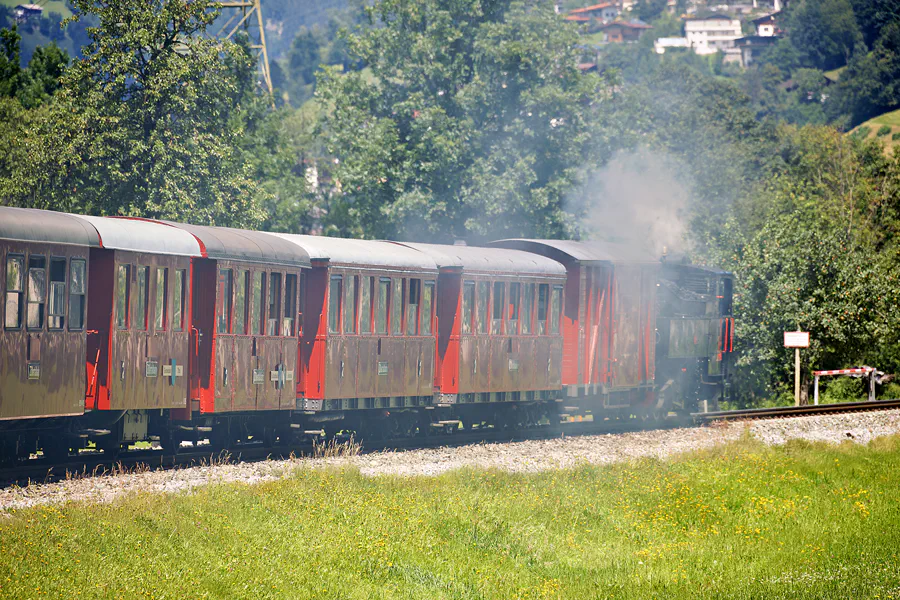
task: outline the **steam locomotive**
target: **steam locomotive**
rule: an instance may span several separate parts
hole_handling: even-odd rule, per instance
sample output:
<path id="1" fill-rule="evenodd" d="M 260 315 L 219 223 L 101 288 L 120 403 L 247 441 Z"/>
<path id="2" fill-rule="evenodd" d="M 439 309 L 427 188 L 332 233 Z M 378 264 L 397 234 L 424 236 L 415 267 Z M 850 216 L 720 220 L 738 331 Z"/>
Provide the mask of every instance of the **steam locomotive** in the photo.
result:
<path id="1" fill-rule="evenodd" d="M 353 431 L 365 439 L 402 437 L 483 427 L 524 427 L 586 418 L 661 417 L 673 411 L 690 412 L 728 397 L 733 335 L 730 274 L 668 258 L 661 261 L 614 243 L 513 239 L 478 247 L 344 239 L 251 231 L 141 219 L 86 216 L 0 206 L 0 296 L 0 456 L 8 464 L 40 452 L 54 460 L 91 446 L 113 454 L 140 441 L 152 441 L 175 452 L 186 442 L 224 448 L 254 443 L 287 444 L 313 432 Z"/>

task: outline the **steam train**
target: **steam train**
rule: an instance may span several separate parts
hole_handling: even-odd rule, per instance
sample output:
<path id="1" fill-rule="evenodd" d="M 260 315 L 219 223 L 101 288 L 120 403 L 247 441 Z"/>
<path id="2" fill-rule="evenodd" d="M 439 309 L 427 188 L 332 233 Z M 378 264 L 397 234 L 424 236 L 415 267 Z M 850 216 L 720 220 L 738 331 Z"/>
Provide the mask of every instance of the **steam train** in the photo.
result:
<path id="1" fill-rule="evenodd" d="M 312 432 L 354 431 L 364 439 L 401 437 L 482 427 L 523 427 L 591 417 L 659 416 L 727 398 L 733 336 L 730 274 L 667 258 L 662 261 L 612 243 L 511 239 L 479 247 L 357 240 L 250 231 L 141 219 L 86 216 L 0 206 L 0 296 L 0 457 L 9 464 L 38 452 L 55 460 L 89 446 L 114 454 L 139 441 L 153 441 L 175 452 L 186 442 L 224 448 L 253 443 L 286 444 Z"/>

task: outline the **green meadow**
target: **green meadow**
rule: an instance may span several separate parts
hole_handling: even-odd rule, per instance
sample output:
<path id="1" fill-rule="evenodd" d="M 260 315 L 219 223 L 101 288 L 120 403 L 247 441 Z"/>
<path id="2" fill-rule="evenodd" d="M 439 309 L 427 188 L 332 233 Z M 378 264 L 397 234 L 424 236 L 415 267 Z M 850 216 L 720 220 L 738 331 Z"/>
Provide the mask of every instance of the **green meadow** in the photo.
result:
<path id="1" fill-rule="evenodd" d="M 591 466 L 529 475 L 463 469 L 437 477 L 366 477 L 351 469 L 302 469 L 275 483 L 214 485 L 178 495 L 136 494 L 106 505 L 73 504 L 16 511 L 0 519 L 0 595 L 12 598 L 319 598 L 338 599 L 401 598 L 895 598 L 900 596 L 900 437 L 878 439 L 868 446 L 795 443 L 774 449 L 749 440 L 663 462 L 650 460 L 602 467 Z"/>

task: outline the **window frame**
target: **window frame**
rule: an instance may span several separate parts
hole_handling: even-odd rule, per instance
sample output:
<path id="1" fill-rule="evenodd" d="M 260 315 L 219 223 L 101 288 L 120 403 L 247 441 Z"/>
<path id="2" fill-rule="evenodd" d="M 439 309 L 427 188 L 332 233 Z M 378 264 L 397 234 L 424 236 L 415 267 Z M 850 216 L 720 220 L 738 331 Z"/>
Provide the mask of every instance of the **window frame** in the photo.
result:
<path id="1" fill-rule="evenodd" d="M 389 336 L 391 331 L 390 327 L 392 286 L 392 281 L 390 277 L 379 277 L 377 287 L 376 310 L 375 319 L 373 319 L 373 327 L 376 335 L 383 336 Z M 383 332 L 379 322 L 379 310 L 383 316 Z M 384 290 L 384 297 L 382 298 L 382 290 Z"/>
<path id="2" fill-rule="evenodd" d="M 41 254 L 33 254 L 29 253 L 27 261 L 28 265 L 26 272 L 25 287 L 25 327 L 27 331 L 44 331 L 46 325 L 48 321 L 47 316 L 48 282 L 47 278 L 48 264 L 48 259 L 47 255 Z M 31 279 L 31 271 L 42 271 L 44 278 L 44 290 L 40 301 L 30 301 Z M 39 314 L 41 318 L 41 322 L 39 326 L 32 326 L 28 324 L 29 312 L 29 305 L 36 304 L 39 306 Z M 43 267 L 31 267 L 30 265 L 32 258 L 39 258 L 43 259 Z"/>
<path id="3" fill-rule="evenodd" d="M 375 277 L 370 275 L 361 275 L 360 278 L 359 292 L 360 296 L 359 303 L 359 325 L 358 329 L 359 335 L 370 335 L 374 333 L 375 305 L 376 290 L 374 288 Z M 363 290 L 368 288 L 368 307 L 364 306 L 364 297 Z M 365 316 L 368 326 L 365 331 L 363 325 Z"/>
<path id="4" fill-rule="evenodd" d="M 153 311 L 154 309 L 153 330 L 164 332 L 169 329 L 169 270 L 168 266 L 156 266 L 155 271 L 156 276 L 155 281 Z M 162 283 L 162 321 L 160 322 L 159 308 L 160 292 L 160 283 Z M 160 274 L 162 274 L 162 282 L 160 282 Z"/>
<path id="5" fill-rule="evenodd" d="M 283 337 L 294 337 L 298 330 L 297 323 L 299 322 L 298 313 L 298 299 L 299 293 L 298 289 L 299 277 L 297 273 L 289 272 L 285 272 L 283 278 L 282 291 L 283 297 L 281 315 L 281 333 Z"/>
<path id="6" fill-rule="evenodd" d="M 116 296 L 114 322 L 116 330 L 121 331 L 130 331 L 132 310 L 131 301 L 131 282 L 133 267 L 132 263 L 116 263 L 115 291 Z M 124 269 L 124 290 L 119 290 L 120 280 L 120 276 Z M 121 324 L 119 322 L 119 317 L 122 317 Z M 121 315 L 123 309 L 125 314 Z"/>
<path id="7" fill-rule="evenodd" d="M 69 331 L 84 331 L 86 319 L 86 300 L 88 284 L 87 279 L 88 274 L 87 267 L 87 259 L 80 257 L 71 257 L 69 261 L 67 293 L 67 327 Z M 81 264 L 83 269 L 82 280 L 82 291 L 79 293 L 75 293 L 72 288 L 74 280 L 73 273 L 73 269 L 76 264 Z M 73 297 L 80 297 L 81 301 L 79 307 L 80 311 L 80 326 L 73 327 L 72 322 L 72 314 L 73 310 L 72 301 Z"/>
<path id="8" fill-rule="evenodd" d="M 474 330 L 477 335 L 490 335 L 491 327 L 492 305 L 491 297 L 492 289 L 491 281 L 487 279 L 476 279 L 475 318 L 475 323 Z M 484 299 L 483 306 L 481 303 L 482 295 Z"/>
<path id="9" fill-rule="evenodd" d="M 233 282 L 234 292 L 234 300 L 232 308 L 233 315 L 232 320 L 233 324 L 232 331 L 234 335 L 247 336 L 250 328 L 250 312 L 249 307 L 252 295 L 250 269 L 237 269 L 237 276 Z M 241 306 L 239 307 L 239 298 Z M 241 321 L 237 322 L 240 317 Z"/>
<path id="10" fill-rule="evenodd" d="M 357 335 L 359 330 L 359 274 L 345 274 L 344 282 L 341 312 L 341 335 Z"/>
<path id="11" fill-rule="evenodd" d="M 174 332 L 185 332 L 186 293 L 187 279 L 187 270 L 175 268 L 175 279 L 173 283 L 173 309 L 171 327 Z M 180 294 L 176 293 L 176 285 L 180 283 Z M 178 303 L 178 313 L 175 312 L 176 302 Z M 179 316 L 178 320 L 175 319 L 176 314 Z"/>
<path id="12" fill-rule="evenodd" d="M 48 271 L 48 279 L 46 283 L 47 295 L 46 317 L 47 327 L 47 331 L 64 331 L 68 321 L 67 314 L 67 300 L 68 276 L 68 258 L 64 256 L 56 256 L 50 255 Z M 62 302 L 62 313 L 52 313 L 54 292 L 53 291 L 54 284 L 61 284 L 63 289 L 61 304 Z M 53 267 L 55 261 L 56 263 L 63 262 L 63 281 L 53 281 Z M 58 326 L 52 325 L 52 317 L 60 317 L 62 320 Z"/>
<path id="13" fill-rule="evenodd" d="M 499 281 L 494 281 L 491 287 L 491 295 L 492 299 L 491 306 L 491 322 L 490 335 L 503 335 L 505 332 L 505 316 L 507 309 L 506 301 L 508 285 L 506 281 L 501 280 Z M 497 297 L 498 289 L 501 293 L 500 298 Z M 496 316 L 499 308 L 499 318 Z"/>
<path id="14" fill-rule="evenodd" d="M 140 294 L 140 275 L 143 270 L 144 289 L 143 306 L 143 322 L 138 329 L 131 328 L 136 331 L 147 332 L 149 328 L 149 279 L 150 267 L 147 265 L 136 265 L 134 271 L 134 276 L 139 292 L 137 295 L 132 294 L 132 299 L 135 305 L 132 308 L 132 316 L 137 309 L 141 299 Z"/>
<path id="15" fill-rule="evenodd" d="M 279 271 L 271 271 L 269 274 L 268 289 L 266 298 L 267 302 L 266 306 L 267 312 L 265 336 L 269 337 L 281 337 L 281 322 L 284 288 L 284 273 Z M 274 312 L 275 318 L 271 317 Z"/>
<path id="16" fill-rule="evenodd" d="M 478 304 L 477 299 L 477 282 L 474 280 L 463 280 L 460 303 L 460 319 L 461 323 L 460 330 L 460 335 L 472 335 L 476 333 L 476 327 L 475 323 Z M 470 313 L 467 320 L 466 315 L 467 293 L 471 292 L 471 304 Z"/>
<path id="17" fill-rule="evenodd" d="M 431 336 L 434 332 L 434 316 L 436 293 L 436 280 L 424 280 L 422 283 L 422 294 L 419 312 L 419 327 L 420 335 L 425 336 Z M 425 308 L 425 300 L 426 296 L 430 297 L 427 310 Z M 430 289 L 430 294 L 425 293 Z"/>
<path id="18" fill-rule="evenodd" d="M 19 331 L 24 327 L 25 313 L 24 307 L 26 278 L 26 257 L 24 253 L 7 253 L 4 265 L 4 329 L 11 331 Z M 17 294 L 17 326 L 8 326 L 8 300 L 10 294 Z M 18 290 L 11 290 L 8 288 L 9 278 L 9 265 L 11 261 L 17 261 L 19 264 L 19 277 Z"/>
<path id="19" fill-rule="evenodd" d="M 220 267 L 217 271 L 216 292 L 216 335 L 227 335 L 233 333 L 234 293 L 234 270 L 228 266 L 224 268 Z M 223 281 L 223 276 L 227 276 L 224 282 Z"/>
<path id="20" fill-rule="evenodd" d="M 564 298 L 563 294 L 564 286 L 561 284 L 552 284 L 551 289 L 549 312 L 550 326 L 550 335 L 559 335 L 562 331 L 562 322 Z M 558 298 L 558 305 L 555 305 L 554 297 Z M 555 313 L 556 317 L 555 324 L 553 317 Z"/>
<path id="21" fill-rule="evenodd" d="M 505 316 L 504 322 L 505 332 L 509 335 L 518 335 L 520 331 L 521 309 L 522 285 L 519 281 L 508 282 Z M 517 290 L 514 298 L 513 294 L 513 289 Z"/>
<path id="22" fill-rule="evenodd" d="M 406 288 L 406 278 L 402 277 L 393 277 L 391 280 L 391 296 L 389 316 L 389 325 L 390 335 L 394 337 L 401 337 L 405 335 L 404 331 Z M 395 301 L 398 290 L 400 298 L 399 307 Z M 395 321 L 394 319 L 395 315 L 400 318 Z"/>
<path id="23" fill-rule="evenodd" d="M 408 277 L 406 285 L 408 289 L 407 294 L 407 301 L 405 307 L 405 325 L 404 330 L 407 336 L 420 336 L 419 326 L 420 320 L 419 311 L 421 310 L 422 288 L 422 282 L 421 278 L 415 277 Z M 415 297 L 415 302 L 413 302 L 414 295 L 413 294 L 414 288 L 416 292 Z M 410 314 L 410 308 L 415 307 L 412 314 Z M 410 316 L 413 322 L 410 324 Z"/>
<path id="24" fill-rule="evenodd" d="M 344 275 L 340 273 L 332 273 L 329 278 L 327 316 L 327 331 L 328 335 L 341 335 L 342 329 L 343 304 L 344 288 L 343 281 Z M 335 284 L 337 284 L 337 294 L 335 294 Z M 336 315 L 333 309 L 337 310 Z"/>
<path id="25" fill-rule="evenodd" d="M 530 336 L 535 334 L 534 319 L 535 315 L 536 285 L 534 282 L 525 282 L 522 287 L 522 293 L 521 314 L 520 319 L 521 323 L 520 328 L 521 335 L 526 335 Z M 530 294 L 527 292 L 531 290 Z"/>

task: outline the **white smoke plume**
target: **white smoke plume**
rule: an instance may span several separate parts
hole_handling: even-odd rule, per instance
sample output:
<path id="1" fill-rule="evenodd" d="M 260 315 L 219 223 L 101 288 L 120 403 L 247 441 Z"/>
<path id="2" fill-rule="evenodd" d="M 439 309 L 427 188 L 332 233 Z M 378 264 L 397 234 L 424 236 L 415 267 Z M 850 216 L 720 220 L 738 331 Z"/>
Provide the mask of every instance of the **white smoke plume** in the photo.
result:
<path id="1" fill-rule="evenodd" d="M 594 239 L 627 244 L 659 257 L 665 248 L 670 252 L 686 252 L 684 215 L 689 199 L 689 191 L 679 177 L 681 170 L 674 160 L 660 153 L 643 148 L 636 150 L 619 152 L 602 168 L 589 174 L 584 185 L 569 196 L 568 209 L 580 217 L 580 232 L 583 239 Z"/>

